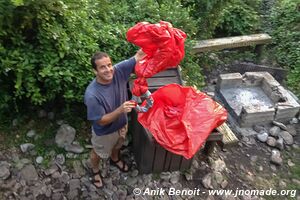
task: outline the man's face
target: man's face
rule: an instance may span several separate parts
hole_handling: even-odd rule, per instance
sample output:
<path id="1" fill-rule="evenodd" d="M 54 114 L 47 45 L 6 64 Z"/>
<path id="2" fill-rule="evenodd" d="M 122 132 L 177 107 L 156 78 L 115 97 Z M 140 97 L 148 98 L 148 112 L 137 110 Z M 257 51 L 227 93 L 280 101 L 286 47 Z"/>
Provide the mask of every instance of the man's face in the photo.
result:
<path id="1" fill-rule="evenodd" d="M 94 74 L 95 72 L 97 82 L 104 84 L 112 83 L 111 82 L 113 78 L 114 70 L 110 57 L 103 57 L 103 58 L 95 60 L 95 63 L 97 67 L 97 70 L 94 70 Z"/>

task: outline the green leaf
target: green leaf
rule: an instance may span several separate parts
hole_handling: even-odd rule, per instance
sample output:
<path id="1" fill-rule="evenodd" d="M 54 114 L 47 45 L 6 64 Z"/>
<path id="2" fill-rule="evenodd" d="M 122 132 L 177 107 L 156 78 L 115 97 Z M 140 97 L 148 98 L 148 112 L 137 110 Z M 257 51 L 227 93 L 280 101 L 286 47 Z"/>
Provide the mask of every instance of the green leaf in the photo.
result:
<path id="1" fill-rule="evenodd" d="M 14 4 L 12 5 L 19 6 L 23 6 L 24 4 L 23 0 L 12 0 L 10 1 Z"/>

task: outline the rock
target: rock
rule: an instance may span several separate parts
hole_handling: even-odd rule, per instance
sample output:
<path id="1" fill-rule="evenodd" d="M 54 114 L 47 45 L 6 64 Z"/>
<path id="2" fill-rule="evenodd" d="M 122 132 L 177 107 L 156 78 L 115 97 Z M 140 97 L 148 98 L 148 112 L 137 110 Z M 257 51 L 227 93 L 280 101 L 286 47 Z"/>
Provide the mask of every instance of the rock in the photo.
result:
<path id="1" fill-rule="evenodd" d="M 33 149 L 34 150 L 29 151 L 29 155 L 31 155 L 33 157 L 37 156 L 37 151 Z"/>
<path id="2" fill-rule="evenodd" d="M 279 151 L 277 150 L 272 150 L 271 161 L 273 163 L 277 165 L 281 165 L 283 161 L 281 157 L 281 155 Z"/>
<path id="3" fill-rule="evenodd" d="M 125 200 L 127 195 L 127 190 L 124 189 L 124 190 L 121 189 L 117 191 L 117 199 L 120 200 Z"/>
<path id="4" fill-rule="evenodd" d="M 259 166 L 258 169 L 259 171 L 263 171 L 263 166 Z"/>
<path id="5" fill-rule="evenodd" d="M 288 122 L 291 124 L 296 124 L 300 121 L 298 119 L 294 117 L 295 118 L 293 118 Z"/>
<path id="6" fill-rule="evenodd" d="M 172 187 L 172 184 L 169 182 L 163 181 L 161 184 L 162 187 L 164 188 L 168 188 Z"/>
<path id="7" fill-rule="evenodd" d="M 251 175 L 247 174 L 246 173 L 245 179 L 249 181 L 250 182 L 254 182 L 254 178 L 252 174 Z"/>
<path id="8" fill-rule="evenodd" d="M 175 184 L 179 182 L 180 178 L 180 173 L 178 172 L 173 172 L 171 175 L 170 182 L 173 184 Z"/>
<path id="9" fill-rule="evenodd" d="M 150 183 L 152 179 L 152 174 L 144 174 L 142 177 L 143 183 L 146 185 Z"/>
<path id="10" fill-rule="evenodd" d="M 258 156 L 254 155 L 250 157 L 251 162 L 256 163 L 258 159 Z"/>
<path id="11" fill-rule="evenodd" d="M 6 180 L 10 175 L 10 171 L 8 166 L 4 165 L 0 165 L 0 180 Z M 1 187 L 1 183 L 0 185 Z"/>
<path id="12" fill-rule="evenodd" d="M 293 137 L 289 132 L 285 131 L 281 131 L 279 134 L 279 137 L 283 138 L 285 144 L 290 145 L 292 145 L 294 141 L 293 138 Z"/>
<path id="13" fill-rule="evenodd" d="M 292 182 L 298 186 L 300 186 L 300 180 L 294 178 L 293 177 Z"/>
<path id="14" fill-rule="evenodd" d="M 75 138 L 76 130 L 72 127 L 67 124 L 62 124 L 64 125 L 61 125 L 55 137 L 55 141 L 58 146 L 63 148 L 64 147 L 71 144 Z"/>
<path id="15" fill-rule="evenodd" d="M 77 189 L 75 190 L 70 190 L 67 194 L 67 199 L 70 200 L 78 200 L 79 193 Z"/>
<path id="16" fill-rule="evenodd" d="M 240 200 L 238 199 L 233 195 L 231 193 L 230 195 L 226 195 L 222 196 L 222 198 L 220 199 L 225 200 Z"/>
<path id="17" fill-rule="evenodd" d="M 225 170 L 226 169 L 226 165 L 224 161 L 220 159 L 217 160 L 212 163 L 212 168 L 214 171 L 221 172 Z"/>
<path id="18" fill-rule="evenodd" d="M 257 139 L 261 142 L 266 142 L 268 138 L 268 133 L 264 132 L 257 134 Z"/>
<path id="19" fill-rule="evenodd" d="M 134 169 L 136 170 L 134 170 L 131 172 L 131 176 L 134 177 L 138 176 L 138 172 L 139 174 L 138 170 Z"/>
<path id="20" fill-rule="evenodd" d="M 171 173 L 169 172 L 163 172 L 160 174 L 160 178 L 163 179 L 163 180 L 168 182 L 171 177 Z"/>
<path id="21" fill-rule="evenodd" d="M 80 161 L 79 160 L 75 160 L 74 162 L 73 160 L 73 166 L 75 173 L 78 177 L 84 176 L 85 174 L 85 170 L 82 165 Z"/>
<path id="22" fill-rule="evenodd" d="M 289 159 L 287 163 L 289 167 L 292 167 L 296 165 Z"/>
<path id="23" fill-rule="evenodd" d="M 50 187 L 47 187 L 45 194 L 46 197 L 50 198 L 52 195 L 52 191 Z"/>
<path id="24" fill-rule="evenodd" d="M 68 183 L 70 179 L 71 179 L 69 174 L 67 173 L 69 172 L 63 171 L 62 170 L 60 177 L 59 176 L 60 182 L 60 183 L 64 184 L 63 183 L 65 184 Z"/>
<path id="25" fill-rule="evenodd" d="M 239 167 L 241 171 L 246 172 L 246 170 L 243 164 L 239 164 L 241 165 Z"/>
<path id="26" fill-rule="evenodd" d="M 128 186 L 132 186 L 132 187 L 136 184 L 138 179 L 135 177 L 128 177 L 126 181 L 126 185 Z"/>
<path id="27" fill-rule="evenodd" d="M 196 169 L 198 169 L 199 168 L 199 164 L 197 160 L 195 158 L 192 162 L 192 167 Z"/>
<path id="28" fill-rule="evenodd" d="M 250 146 L 256 144 L 255 138 L 254 137 L 244 136 L 242 137 L 242 141 L 246 146 Z M 254 134 L 252 135 L 254 135 L 258 134 L 254 131 L 253 130 Z"/>
<path id="29" fill-rule="evenodd" d="M 92 149 L 93 147 L 94 146 L 88 144 L 83 147 L 86 149 Z"/>
<path id="30" fill-rule="evenodd" d="M 203 177 L 202 182 L 203 186 L 207 189 L 213 189 L 212 182 L 212 175 L 213 174 L 209 173 Z"/>
<path id="31" fill-rule="evenodd" d="M 30 165 L 26 165 L 21 171 L 20 174 L 23 179 L 28 182 L 33 181 L 37 181 L 38 179 L 38 175 L 35 168 L 32 164 L 28 164 Z"/>
<path id="32" fill-rule="evenodd" d="M 58 171 L 58 167 L 56 165 L 52 165 L 52 166 L 44 171 L 44 174 L 47 176 L 51 175 L 56 172 Z"/>
<path id="33" fill-rule="evenodd" d="M 114 187 L 112 177 L 107 177 L 109 178 L 103 178 L 103 182 L 106 187 L 107 188 L 111 190 L 113 190 Z M 125 182 L 126 184 L 126 181 Z"/>
<path id="34" fill-rule="evenodd" d="M 66 145 L 64 148 L 66 151 L 79 154 L 83 152 L 84 150 L 85 149 L 78 144 L 69 144 L 71 145 Z"/>
<path id="35" fill-rule="evenodd" d="M 270 167 L 272 171 L 276 172 L 277 170 L 276 166 L 273 164 L 271 164 Z"/>
<path id="36" fill-rule="evenodd" d="M 25 153 L 31 150 L 35 147 L 35 145 L 30 143 L 23 143 L 25 144 L 21 144 L 20 147 L 22 152 Z"/>
<path id="37" fill-rule="evenodd" d="M 296 136 L 297 134 L 297 133 L 296 129 L 294 125 L 287 125 L 287 132 L 289 132 L 292 136 Z"/>
<path id="38" fill-rule="evenodd" d="M 214 197 L 209 195 L 210 196 L 206 196 L 208 197 L 204 200 L 215 200 L 215 198 Z"/>
<path id="39" fill-rule="evenodd" d="M 281 128 L 283 130 L 287 130 L 287 128 L 283 123 L 275 121 L 272 122 L 272 123 L 277 126 Z"/>
<path id="40" fill-rule="evenodd" d="M 269 146 L 274 147 L 275 147 L 276 143 L 276 139 L 273 137 L 268 137 L 266 142 Z"/>
<path id="41" fill-rule="evenodd" d="M 262 125 L 254 125 L 253 128 L 257 133 L 266 132 L 266 128 Z"/>
<path id="42" fill-rule="evenodd" d="M 57 119 L 56 124 L 61 126 L 62 125 L 65 123 L 63 120 L 58 120 Z"/>
<path id="43" fill-rule="evenodd" d="M 74 190 L 79 189 L 81 188 L 80 181 L 79 179 L 71 179 L 69 182 L 69 189 L 70 191 Z"/>
<path id="44" fill-rule="evenodd" d="M 15 165 L 16 169 L 21 170 L 24 166 L 25 165 L 31 163 L 31 160 L 24 158 L 20 160 L 18 159 L 15 160 Z"/>
<path id="45" fill-rule="evenodd" d="M 36 159 L 36 163 L 39 164 L 41 164 L 43 161 L 44 160 L 42 156 L 38 156 Z"/>
<path id="46" fill-rule="evenodd" d="M 255 197 L 256 196 L 246 195 L 241 195 L 240 199 L 243 200 L 259 200 L 259 198 Z"/>
<path id="47" fill-rule="evenodd" d="M 277 148 L 280 150 L 283 150 L 284 149 L 284 145 L 283 140 L 284 139 L 281 138 L 277 139 L 275 146 Z"/>
<path id="48" fill-rule="evenodd" d="M 228 182 L 229 181 L 225 180 L 221 183 L 221 188 L 224 189 L 228 186 Z"/>
<path id="49" fill-rule="evenodd" d="M 224 180 L 224 179 L 223 175 L 219 172 L 214 172 L 213 175 L 214 173 L 214 177 L 217 183 L 217 184 L 221 185 Z"/>
<path id="50" fill-rule="evenodd" d="M 277 126 L 273 126 L 269 131 L 270 135 L 274 137 L 278 137 L 280 131 L 281 131 L 280 127 Z"/>
<path id="51" fill-rule="evenodd" d="M 51 174 L 51 176 L 53 179 L 57 179 L 61 177 L 60 173 L 57 171 L 55 171 L 55 172 Z"/>
<path id="52" fill-rule="evenodd" d="M 114 193 L 115 192 L 106 188 L 104 188 L 103 191 L 106 198 L 104 199 L 114 199 L 112 197 Z"/>
<path id="53" fill-rule="evenodd" d="M 193 180 L 193 174 L 190 172 L 186 172 L 185 171 L 184 176 L 187 181 L 189 181 Z"/>
<path id="54" fill-rule="evenodd" d="M 287 186 L 286 182 L 285 182 L 282 180 L 280 180 L 279 183 L 279 188 L 281 189 L 285 189 Z"/>
<path id="55" fill-rule="evenodd" d="M 63 154 L 58 154 L 55 159 L 55 163 L 56 162 L 61 165 L 63 165 L 65 162 L 65 158 Z"/>
<path id="56" fill-rule="evenodd" d="M 87 170 L 89 170 L 93 167 L 92 166 L 90 158 L 86 159 L 83 159 L 82 162 L 83 167 Z"/>
<path id="57" fill-rule="evenodd" d="M 29 130 L 31 131 L 27 132 L 26 136 L 30 138 L 33 138 L 36 134 L 35 130 Z"/>
<path id="58" fill-rule="evenodd" d="M 52 196 L 52 200 L 62 200 L 63 199 L 63 195 L 60 193 L 54 193 Z"/>

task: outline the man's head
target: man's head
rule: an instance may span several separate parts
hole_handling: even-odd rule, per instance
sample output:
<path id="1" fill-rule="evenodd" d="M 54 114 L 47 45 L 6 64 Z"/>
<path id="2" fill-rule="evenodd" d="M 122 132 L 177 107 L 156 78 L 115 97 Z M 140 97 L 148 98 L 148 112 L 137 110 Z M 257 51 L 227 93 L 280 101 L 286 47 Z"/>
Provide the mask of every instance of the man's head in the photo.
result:
<path id="1" fill-rule="evenodd" d="M 96 52 L 91 59 L 91 63 L 95 73 L 97 82 L 101 83 L 102 84 L 107 84 L 111 82 L 113 78 L 114 70 L 110 57 L 106 53 L 102 52 Z"/>

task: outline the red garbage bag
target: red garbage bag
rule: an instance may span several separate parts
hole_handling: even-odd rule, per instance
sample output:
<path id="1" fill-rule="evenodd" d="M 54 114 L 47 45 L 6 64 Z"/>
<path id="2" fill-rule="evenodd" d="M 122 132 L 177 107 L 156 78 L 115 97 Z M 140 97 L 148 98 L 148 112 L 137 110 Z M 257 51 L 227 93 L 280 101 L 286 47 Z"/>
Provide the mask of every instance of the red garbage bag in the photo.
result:
<path id="1" fill-rule="evenodd" d="M 175 68 L 180 62 L 184 56 L 184 42 L 186 38 L 186 34 L 182 31 L 176 28 L 173 28 L 169 22 L 162 21 L 156 24 L 151 24 L 147 22 L 140 22 L 138 23 L 127 31 L 127 40 L 132 43 L 140 47 L 144 51 L 146 55 L 141 61 L 136 64 L 135 68 L 135 72 L 138 78 L 135 80 L 132 91 L 133 95 L 140 96 L 146 92 L 148 87 L 147 85 L 146 78 L 152 77 L 155 74 L 168 68 Z"/>
<path id="2" fill-rule="evenodd" d="M 160 145 L 169 151 L 183 156 L 188 159 L 192 158 L 206 140 L 212 130 L 222 124 L 227 118 L 227 111 L 219 104 L 205 94 L 191 87 L 184 87 L 177 84 L 170 84 L 160 88 L 151 95 L 154 101 L 153 107 L 148 110 L 148 112 L 138 114 L 138 120 L 143 126 L 149 130 Z"/>

